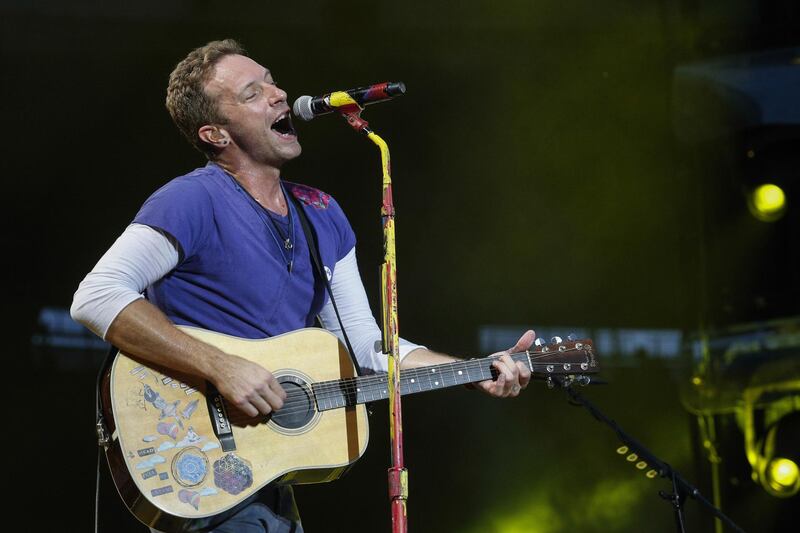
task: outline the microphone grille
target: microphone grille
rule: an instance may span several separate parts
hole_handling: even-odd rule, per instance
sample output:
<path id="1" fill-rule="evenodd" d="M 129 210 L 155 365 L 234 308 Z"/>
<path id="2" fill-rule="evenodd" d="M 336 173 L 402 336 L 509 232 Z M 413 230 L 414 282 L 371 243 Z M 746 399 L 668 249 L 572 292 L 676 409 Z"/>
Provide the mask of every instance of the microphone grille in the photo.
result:
<path id="1" fill-rule="evenodd" d="M 296 99 L 293 105 L 293 111 L 296 116 L 301 119 L 305 121 L 309 121 L 314 118 L 314 114 L 312 110 L 311 105 L 312 97 L 305 95 Z"/>

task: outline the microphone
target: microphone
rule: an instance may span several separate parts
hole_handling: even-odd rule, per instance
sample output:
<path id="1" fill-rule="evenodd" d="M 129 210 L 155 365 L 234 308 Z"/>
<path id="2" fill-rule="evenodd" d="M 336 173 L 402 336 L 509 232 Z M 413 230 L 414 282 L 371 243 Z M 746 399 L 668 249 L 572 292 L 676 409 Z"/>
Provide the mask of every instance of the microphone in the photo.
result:
<path id="1" fill-rule="evenodd" d="M 309 121 L 317 116 L 330 113 L 342 107 L 355 103 L 362 107 L 369 104 L 385 101 L 405 93 L 406 88 L 403 82 L 384 82 L 359 88 L 329 93 L 321 96 L 313 97 L 304 95 L 297 98 L 293 105 L 293 111 L 296 116 L 305 121 Z"/>

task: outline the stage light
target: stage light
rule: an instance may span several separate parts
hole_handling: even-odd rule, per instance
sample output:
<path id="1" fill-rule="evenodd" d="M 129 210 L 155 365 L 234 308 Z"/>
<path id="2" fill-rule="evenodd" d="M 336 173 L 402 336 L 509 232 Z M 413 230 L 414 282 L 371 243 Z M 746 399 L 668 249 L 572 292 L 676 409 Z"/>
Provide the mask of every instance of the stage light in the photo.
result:
<path id="1" fill-rule="evenodd" d="M 794 461 L 784 458 L 776 458 L 771 461 L 767 467 L 766 472 L 766 480 L 775 491 L 779 492 L 795 490 L 800 480 L 800 473 L 798 470 L 798 466 Z"/>
<path id="2" fill-rule="evenodd" d="M 797 465 L 800 460 L 800 399 L 797 380 L 771 386 L 747 389 L 744 394 L 745 436 L 746 455 L 751 466 L 753 480 L 761 485 L 766 492 L 776 497 L 785 498 L 791 497 L 800 492 L 800 470 Z M 763 432 L 759 430 L 756 418 L 764 420 L 767 424 Z M 755 411 L 761 411 L 757 417 Z"/>
<path id="3" fill-rule="evenodd" d="M 757 186 L 750 194 L 748 200 L 748 205 L 750 210 L 754 217 L 761 221 L 770 222 L 778 220 L 784 213 L 786 209 L 786 196 L 783 190 L 777 185 L 769 183 Z"/>

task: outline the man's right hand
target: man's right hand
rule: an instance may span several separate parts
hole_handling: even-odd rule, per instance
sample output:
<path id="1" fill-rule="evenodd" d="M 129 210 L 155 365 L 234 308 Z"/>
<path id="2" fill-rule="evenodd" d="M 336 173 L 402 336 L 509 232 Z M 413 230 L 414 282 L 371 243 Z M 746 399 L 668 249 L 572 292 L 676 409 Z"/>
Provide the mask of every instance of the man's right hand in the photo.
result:
<path id="1" fill-rule="evenodd" d="M 261 366 L 246 359 L 229 354 L 218 363 L 219 367 L 212 380 L 220 393 L 228 402 L 249 416 L 267 415 L 281 408 L 286 398 L 286 393 L 275 378 L 272 373 Z"/>
<path id="2" fill-rule="evenodd" d="M 273 375 L 263 367 L 239 356 L 228 354 L 181 331 L 156 307 L 143 298 L 131 303 L 120 312 L 109 327 L 106 339 L 122 350 L 156 364 L 198 376 L 213 383 L 225 399 L 248 416 L 266 415 L 282 407 L 286 394 Z"/>

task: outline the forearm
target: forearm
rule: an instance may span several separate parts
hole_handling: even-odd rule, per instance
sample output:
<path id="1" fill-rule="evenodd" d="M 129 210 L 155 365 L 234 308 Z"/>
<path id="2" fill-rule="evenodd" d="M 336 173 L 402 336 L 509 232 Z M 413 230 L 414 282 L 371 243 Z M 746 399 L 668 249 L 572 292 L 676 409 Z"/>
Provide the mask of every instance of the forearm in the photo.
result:
<path id="1" fill-rule="evenodd" d="M 136 300 L 124 308 L 115 318 L 108 329 L 106 339 L 122 351 L 151 363 L 194 375 L 216 383 L 227 358 L 233 357 L 216 348 L 196 339 L 177 328 L 158 308 L 146 300 Z"/>
<path id="2" fill-rule="evenodd" d="M 216 371 L 226 356 L 218 350 L 182 332 L 156 307 L 141 297 L 145 288 L 164 276 L 177 265 L 179 258 L 178 251 L 165 235 L 147 226 L 133 224 L 127 228 L 81 283 L 75 295 L 71 311 L 73 318 L 127 353 L 149 362 L 209 379 Z"/>
<path id="3" fill-rule="evenodd" d="M 265 368 L 242 357 L 226 353 L 195 338 L 178 329 L 167 316 L 151 303 L 141 298 L 141 292 L 174 269 L 179 261 L 178 249 L 166 235 L 152 228 L 135 224 L 129 226 L 81 284 L 76 292 L 71 309 L 72 317 L 106 339 L 125 352 L 150 363 L 197 376 L 213 383 L 224 397 L 249 416 L 264 415 L 282 407 L 286 393 L 271 373 Z"/>
<path id="4" fill-rule="evenodd" d="M 415 368 L 438 364 L 454 362 L 462 359 L 445 354 L 432 351 L 426 348 L 420 347 L 409 352 L 401 361 L 401 369 Z"/>
<path id="5" fill-rule="evenodd" d="M 526 332 L 518 341 L 515 346 L 505 351 L 492 354 L 493 359 L 492 365 L 497 372 L 497 379 L 488 379 L 467 387 L 476 388 L 492 396 L 497 397 L 517 396 L 521 390 L 527 386 L 531 377 L 530 369 L 521 362 L 515 362 L 509 354 L 527 350 L 533 342 L 535 334 L 532 330 Z M 421 348 L 412 351 L 401 361 L 401 369 L 412 368 L 451 362 L 459 359 L 455 357 Z"/>

